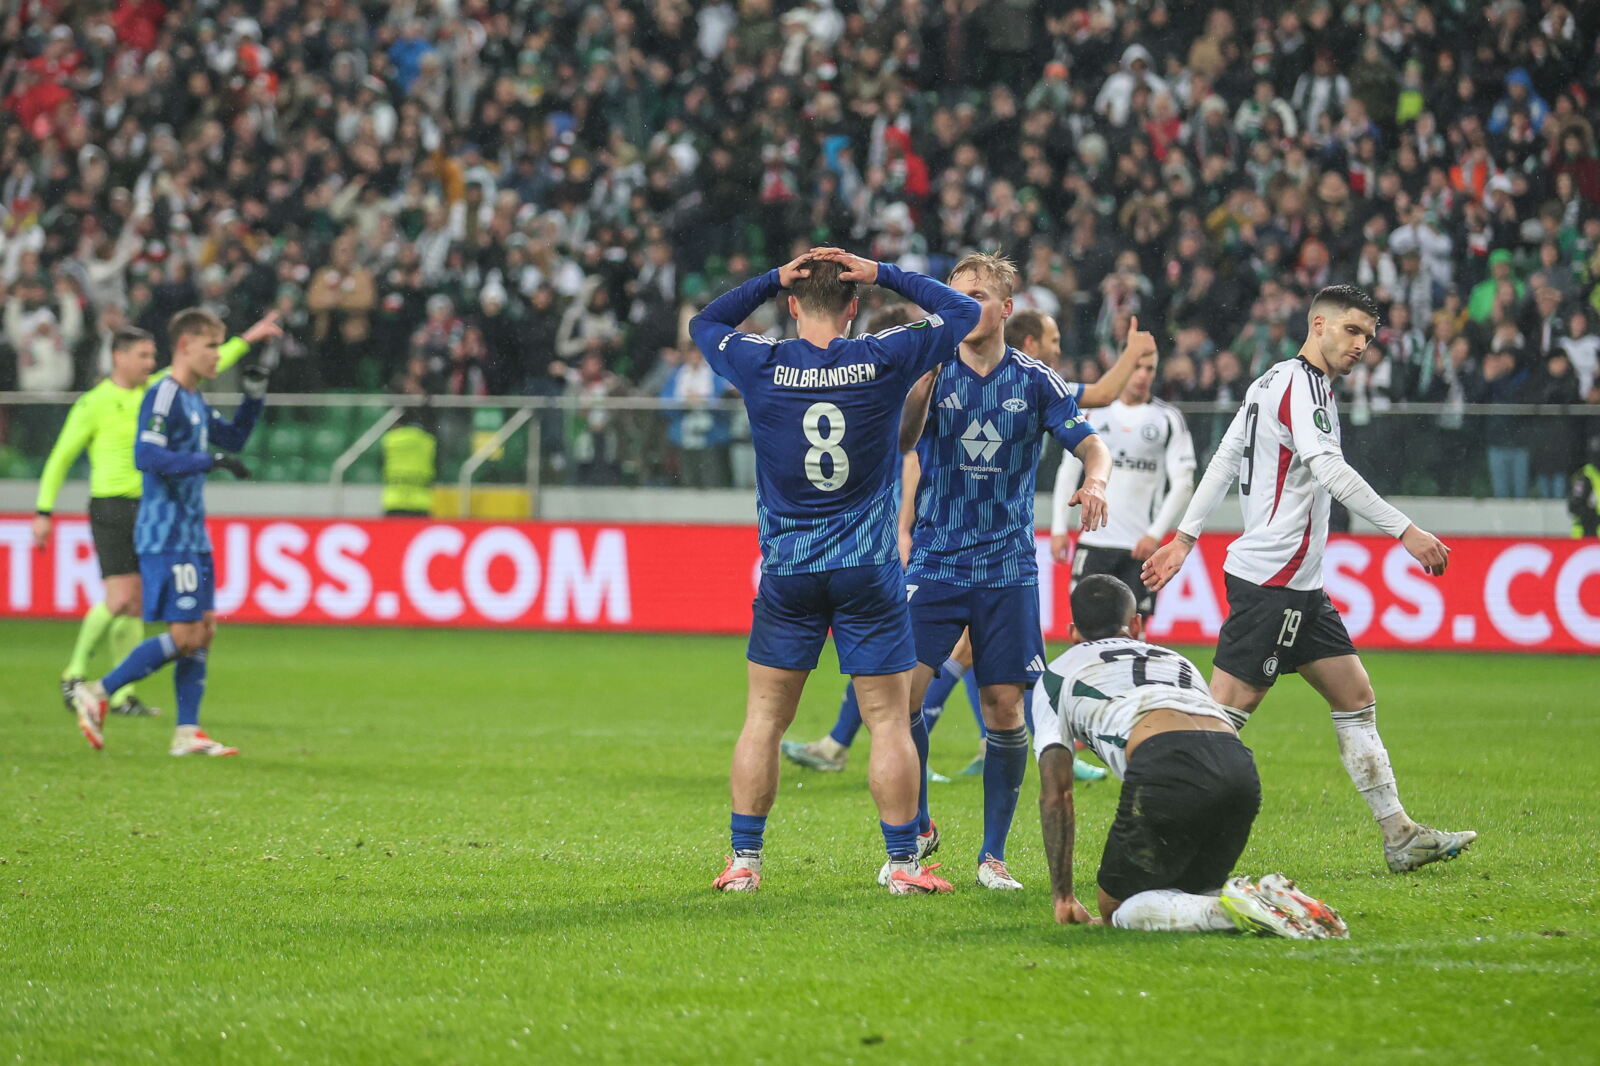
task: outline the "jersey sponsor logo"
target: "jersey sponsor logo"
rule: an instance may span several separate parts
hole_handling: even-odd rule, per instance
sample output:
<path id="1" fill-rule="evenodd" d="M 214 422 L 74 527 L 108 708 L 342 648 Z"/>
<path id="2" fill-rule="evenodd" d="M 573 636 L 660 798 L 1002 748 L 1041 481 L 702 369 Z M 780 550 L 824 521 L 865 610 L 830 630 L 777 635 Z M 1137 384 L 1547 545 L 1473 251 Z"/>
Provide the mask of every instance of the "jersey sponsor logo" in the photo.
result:
<path id="1" fill-rule="evenodd" d="M 1010 412 L 1018 413 L 1027 410 L 1028 405 L 1024 399 L 1015 397 L 1005 400 L 1002 404 L 1003 409 Z"/>
<path id="2" fill-rule="evenodd" d="M 970 460 L 987 462 L 997 453 L 1003 440 L 991 421 L 974 419 L 959 438 Z"/>
<path id="3" fill-rule="evenodd" d="M 1153 424 L 1147 423 L 1141 427 L 1141 435 L 1147 441 L 1153 442 L 1157 440 L 1160 435 L 1160 430 Z"/>
<path id="4" fill-rule="evenodd" d="M 831 388 L 868 382 L 877 379 L 878 367 L 870 363 L 857 363 L 831 368 L 775 366 L 773 370 L 773 383 L 780 387 L 805 388 Z"/>
<path id="5" fill-rule="evenodd" d="M 1141 472 L 1156 472 L 1159 465 L 1152 460 L 1128 457 L 1120 452 L 1113 460 L 1113 468 L 1126 469 Z"/>
<path id="6" fill-rule="evenodd" d="M 1279 668 L 1279 660 L 1276 655 L 1272 655 L 1263 662 L 1262 669 L 1263 674 L 1269 678 L 1275 677 Z"/>
<path id="7" fill-rule="evenodd" d="M 198 602 L 194 596 L 189 595 L 185 595 L 178 598 L 175 605 L 182 610 L 192 610 L 196 607 Z"/>
<path id="8" fill-rule="evenodd" d="M 1332 424 L 1331 419 L 1326 409 L 1319 407 L 1314 412 L 1312 418 L 1315 425 L 1319 430 L 1326 434 L 1332 432 Z"/>
<path id="9" fill-rule="evenodd" d="M 943 398 L 937 405 L 940 409 L 957 410 L 964 410 L 963 405 L 958 395 L 953 393 Z"/>

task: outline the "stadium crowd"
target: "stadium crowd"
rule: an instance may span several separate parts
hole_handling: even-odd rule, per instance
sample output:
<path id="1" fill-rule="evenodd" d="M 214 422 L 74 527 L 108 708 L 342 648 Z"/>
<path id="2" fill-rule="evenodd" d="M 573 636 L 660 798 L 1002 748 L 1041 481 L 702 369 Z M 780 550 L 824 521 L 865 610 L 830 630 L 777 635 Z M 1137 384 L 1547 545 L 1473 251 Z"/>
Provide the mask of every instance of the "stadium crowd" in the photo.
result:
<path id="1" fill-rule="evenodd" d="M 1564 433 L 1530 432 L 1532 416 L 1428 415 L 1426 464 L 1409 464 L 1381 412 L 1395 402 L 1600 404 L 1600 3 L 1499 0 L 1190 4 L 1143 0 L 401 0 L 20 0 L 5 23 L 0 86 L 0 389 L 82 389 L 107 370 L 111 332 L 128 322 L 158 333 L 174 310 L 200 303 L 238 326 L 275 307 L 290 330 L 275 357 L 274 388 L 577 396 L 576 417 L 548 423 L 547 456 L 576 479 L 620 477 L 617 422 L 581 400 L 630 393 L 697 401 L 727 390 L 686 342 L 686 319 L 712 295 L 812 244 L 835 244 L 938 275 L 968 250 L 1001 250 L 1022 268 L 1016 305 L 1056 316 L 1064 376 L 1092 381 L 1117 349 L 1132 314 L 1162 339 L 1161 397 L 1232 402 L 1265 366 L 1298 350 L 1309 292 L 1342 280 L 1372 289 L 1385 309 L 1378 345 L 1343 385 L 1352 456 L 1381 489 L 1561 496 L 1594 418 L 1571 414 Z M 670 426 L 675 453 L 726 448 L 738 425 L 688 410 Z M 679 468 L 715 482 L 731 471 L 684 456 Z M 769 307 L 759 329 L 788 329 Z"/>

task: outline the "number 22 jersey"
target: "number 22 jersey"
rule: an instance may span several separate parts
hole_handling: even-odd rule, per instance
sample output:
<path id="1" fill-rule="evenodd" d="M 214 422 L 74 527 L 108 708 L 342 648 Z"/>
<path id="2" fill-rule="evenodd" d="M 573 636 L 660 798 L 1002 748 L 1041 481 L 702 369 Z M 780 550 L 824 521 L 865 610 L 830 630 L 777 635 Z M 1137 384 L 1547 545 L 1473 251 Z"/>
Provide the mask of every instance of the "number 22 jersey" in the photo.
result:
<path id="1" fill-rule="evenodd" d="M 918 377 L 949 357 L 978 320 L 980 308 L 971 298 L 923 275 L 880 263 L 878 283 L 931 313 L 924 319 L 856 339 L 836 338 L 824 349 L 802 339 L 781 340 L 736 329 L 763 303 L 783 292 L 776 269 L 751 280 L 714 301 L 690 322 L 691 335 L 713 369 L 737 387 L 748 411 L 757 465 L 757 512 L 764 573 L 797 574 L 898 562 L 897 534 L 900 414 L 907 393 Z"/>

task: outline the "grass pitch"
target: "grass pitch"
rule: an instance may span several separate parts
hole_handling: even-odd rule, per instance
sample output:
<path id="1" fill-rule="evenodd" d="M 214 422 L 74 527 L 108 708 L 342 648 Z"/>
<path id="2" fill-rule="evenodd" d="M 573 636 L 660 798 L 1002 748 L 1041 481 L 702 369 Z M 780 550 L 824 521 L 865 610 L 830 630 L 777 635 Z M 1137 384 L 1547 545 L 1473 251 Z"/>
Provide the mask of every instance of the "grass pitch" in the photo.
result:
<path id="1" fill-rule="evenodd" d="M 1009 856 L 1026 892 L 990 895 L 970 884 L 982 815 L 976 778 L 934 788 L 953 897 L 891 899 L 871 881 L 882 851 L 859 754 L 843 775 L 787 770 L 769 831 L 767 882 L 755 897 L 720 897 L 708 888 L 726 853 L 726 766 L 743 707 L 742 642 L 733 639 L 224 627 L 211 659 L 207 728 L 245 751 L 238 760 L 170 759 L 171 675 L 159 674 L 143 692 L 168 710 L 161 721 L 110 719 L 106 752 L 91 752 L 53 696 L 71 625 L 0 622 L 0 1059 L 28 1063 L 659 1063 L 1014 1063 L 1405 1062 L 1593 1062 L 1600 1039 L 1596 771 L 1600 723 L 1594 659 L 1380 654 L 1367 656 L 1403 795 L 1415 816 L 1483 834 L 1467 857 L 1399 878 L 1384 872 L 1376 829 L 1340 766 L 1326 713 L 1299 679 L 1286 678 L 1245 735 L 1260 763 L 1266 802 L 1241 871 L 1283 870 L 1341 908 L 1353 932 L 1345 944 L 1059 928 L 1052 923 L 1030 768 Z M 1078 878 L 1086 900 L 1117 792 L 1112 782 L 1080 790 Z M 934 736 L 934 767 L 953 772 L 971 756 L 975 733 L 961 694 Z M 811 740 L 831 723 L 840 683 L 816 674 L 793 734 Z"/>

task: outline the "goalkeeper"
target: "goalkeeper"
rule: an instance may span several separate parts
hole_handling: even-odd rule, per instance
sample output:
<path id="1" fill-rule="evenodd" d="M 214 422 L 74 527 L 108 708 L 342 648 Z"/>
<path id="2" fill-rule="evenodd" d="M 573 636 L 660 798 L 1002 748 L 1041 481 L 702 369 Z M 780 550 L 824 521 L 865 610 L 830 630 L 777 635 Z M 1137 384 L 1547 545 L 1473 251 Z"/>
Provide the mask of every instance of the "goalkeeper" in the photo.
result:
<path id="1" fill-rule="evenodd" d="M 70 708 L 76 709 L 71 699 L 72 686 L 87 672 L 88 662 L 100 641 L 110 636 L 114 661 L 123 659 L 140 644 L 144 629 L 136 614 L 144 596 L 135 544 L 135 525 L 144 485 L 135 463 L 138 411 L 150 385 L 170 372 L 150 374 L 155 362 L 155 341 L 145 330 L 120 330 L 113 338 L 113 367 L 111 377 L 79 398 L 43 471 L 34 526 L 35 543 L 41 550 L 48 541 L 54 504 L 65 476 L 78 455 L 88 448 L 91 468 L 90 526 L 105 583 L 106 595 L 85 617 L 61 687 Z M 281 336 L 276 314 L 269 314 L 239 336 L 211 349 L 217 372 L 238 362 L 254 343 Z M 111 696 L 115 708 L 125 714 L 156 714 L 133 695 L 130 686 L 122 686 Z M 264 394 L 266 371 L 258 365 L 246 371 L 246 390 Z M 184 345 L 177 329 L 183 313 L 174 319 L 173 342 L 180 348 Z M 182 363 L 175 351 L 174 368 Z"/>

